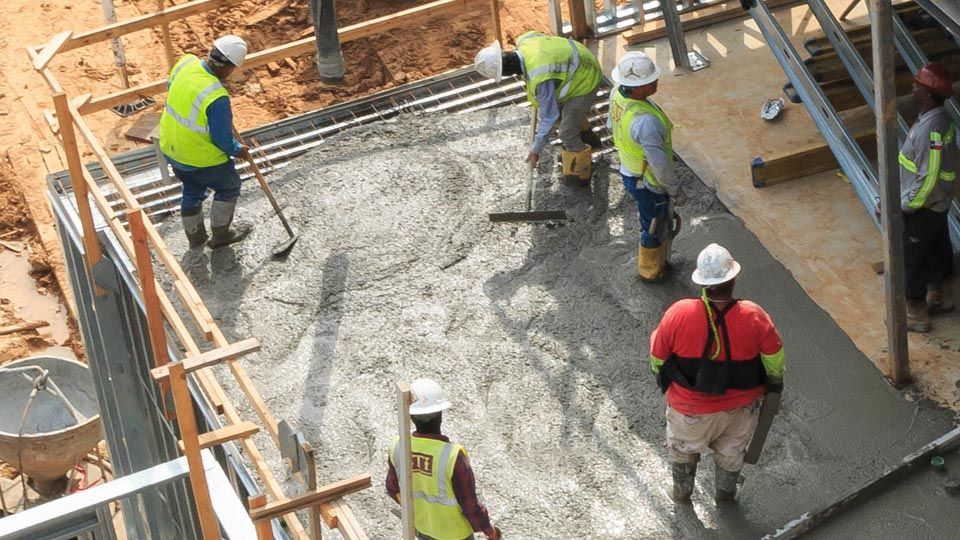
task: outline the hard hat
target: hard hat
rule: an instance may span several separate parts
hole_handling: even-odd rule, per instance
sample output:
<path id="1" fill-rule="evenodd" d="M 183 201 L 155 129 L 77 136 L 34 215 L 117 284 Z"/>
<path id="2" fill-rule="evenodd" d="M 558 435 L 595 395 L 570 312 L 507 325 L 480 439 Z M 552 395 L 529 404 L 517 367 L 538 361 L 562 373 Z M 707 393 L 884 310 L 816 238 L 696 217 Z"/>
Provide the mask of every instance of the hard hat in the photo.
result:
<path id="1" fill-rule="evenodd" d="M 502 68 L 503 64 L 502 49 L 498 39 L 493 44 L 480 50 L 475 57 L 475 68 L 478 73 L 485 77 L 494 79 L 496 83 L 499 83 L 502 77 Z"/>
<path id="2" fill-rule="evenodd" d="M 952 85 L 949 74 L 945 66 L 938 62 L 930 62 L 921 67 L 915 75 L 915 81 L 919 84 L 927 88 L 932 92 L 942 97 L 950 97 L 953 93 Z"/>
<path id="3" fill-rule="evenodd" d="M 611 76 L 616 85 L 628 87 L 644 86 L 658 80 L 661 70 L 645 53 L 637 51 L 631 51 L 624 55 L 618 65 L 613 68 Z"/>
<path id="4" fill-rule="evenodd" d="M 414 400 L 410 407 L 409 412 L 412 415 L 426 415 L 442 411 L 451 407 L 452 403 L 447 400 L 443 391 L 437 382 L 428 378 L 421 378 L 413 381 L 411 385 L 411 392 Z"/>
<path id="5" fill-rule="evenodd" d="M 697 266 L 692 275 L 692 282 L 702 286 L 711 286 L 725 283 L 733 279 L 739 274 L 741 267 L 739 263 L 734 260 L 727 249 L 713 242 L 701 251 L 697 259 Z"/>
<path id="6" fill-rule="evenodd" d="M 247 44 L 243 39 L 235 35 L 226 35 L 216 39 L 213 44 L 214 48 L 217 50 L 236 67 L 241 67 L 247 53 Z"/>

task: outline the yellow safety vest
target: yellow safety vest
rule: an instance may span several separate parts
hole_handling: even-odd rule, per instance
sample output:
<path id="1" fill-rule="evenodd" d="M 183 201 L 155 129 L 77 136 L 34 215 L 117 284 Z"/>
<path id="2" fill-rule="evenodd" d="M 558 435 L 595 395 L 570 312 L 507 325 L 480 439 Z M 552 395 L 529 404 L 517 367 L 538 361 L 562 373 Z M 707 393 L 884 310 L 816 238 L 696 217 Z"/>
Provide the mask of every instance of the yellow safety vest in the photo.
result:
<path id="1" fill-rule="evenodd" d="M 942 170 L 942 149 L 944 144 L 953 144 L 955 132 L 955 126 L 951 123 L 945 137 L 935 131 L 930 131 L 930 146 L 926 174 L 923 184 L 913 199 L 908 204 L 908 208 L 919 209 L 925 206 L 927 199 L 939 180 L 952 183 L 956 178 L 956 171 Z M 919 169 L 917 164 L 906 156 L 902 150 L 898 156 L 899 163 L 904 169 L 913 174 L 917 174 Z"/>
<path id="2" fill-rule="evenodd" d="M 414 517 L 416 530 L 438 540 L 463 540 L 473 534 L 473 529 L 461 510 L 453 489 L 452 478 L 456 461 L 460 452 L 467 453 L 461 445 L 429 438 L 411 437 L 412 469 L 412 487 L 414 502 Z M 390 461 L 395 467 L 399 438 L 395 436 L 391 444 Z"/>
<path id="3" fill-rule="evenodd" d="M 634 140 L 631 134 L 632 125 L 637 115 L 644 114 L 649 114 L 657 118 L 665 128 L 666 132 L 664 149 L 668 162 L 673 161 L 672 133 L 673 125 L 662 110 L 650 101 L 630 99 L 621 93 L 619 87 L 615 87 L 611 93 L 609 112 L 613 127 L 613 140 L 622 164 L 632 171 L 643 171 L 643 177 L 652 186 L 659 187 L 660 183 L 647 163 L 643 147 Z"/>
<path id="4" fill-rule="evenodd" d="M 229 95 L 218 79 L 204 68 L 200 59 L 194 55 L 189 54 L 180 58 L 170 72 L 168 96 L 159 125 L 159 139 L 162 152 L 179 163 L 196 167 L 212 167 L 226 162 L 230 159 L 220 148 L 213 144 L 209 131 L 206 109 L 212 102 L 221 97 Z"/>
<path id="5" fill-rule="evenodd" d="M 558 81 L 557 99 L 559 103 L 563 103 L 574 97 L 584 96 L 596 91 L 602 79 L 602 71 L 596 58 L 584 45 L 572 39 L 547 35 L 537 32 L 527 32 L 517 39 L 517 48 L 522 59 L 528 99 L 533 106 L 538 107 L 535 94 L 537 86 L 550 79 Z"/>

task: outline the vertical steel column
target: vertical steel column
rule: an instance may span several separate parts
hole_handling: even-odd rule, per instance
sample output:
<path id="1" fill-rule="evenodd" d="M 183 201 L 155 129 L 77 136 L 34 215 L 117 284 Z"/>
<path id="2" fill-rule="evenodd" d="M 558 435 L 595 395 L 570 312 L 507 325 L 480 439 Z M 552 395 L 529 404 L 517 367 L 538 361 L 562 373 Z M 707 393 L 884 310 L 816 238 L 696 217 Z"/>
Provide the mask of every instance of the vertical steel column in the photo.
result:
<path id="1" fill-rule="evenodd" d="M 683 34 L 682 25 L 676 4 L 676 0 L 660 0 L 661 9 L 666 28 L 674 62 L 676 67 L 688 70 L 692 69 L 688 51 Z"/>
<path id="2" fill-rule="evenodd" d="M 341 81 L 345 74 L 345 67 L 342 55 L 338 32 L 338 25 L 334 0 L 310 0 L 309 4 L 317 46 L 317 65 L 320 79 L 324 82 L 332 83 Z"/>
<path id="3" fill-rule="evenodd" d="M 901 387 L 910 381 L 905 305 L 904 226 L 900 202 L 900 192 L 897 129 L 897 112 L 895 78 L 895 60 L 893 48 L 893 8 L 890 0 L 870 0 L 870 11 L 872 31 L 872 50 L 875 79 L 875 102 L 880 194 L 882 211 L 882 236 L 884 249 L 887 335 L 889 376 L 895 386 Z"/>

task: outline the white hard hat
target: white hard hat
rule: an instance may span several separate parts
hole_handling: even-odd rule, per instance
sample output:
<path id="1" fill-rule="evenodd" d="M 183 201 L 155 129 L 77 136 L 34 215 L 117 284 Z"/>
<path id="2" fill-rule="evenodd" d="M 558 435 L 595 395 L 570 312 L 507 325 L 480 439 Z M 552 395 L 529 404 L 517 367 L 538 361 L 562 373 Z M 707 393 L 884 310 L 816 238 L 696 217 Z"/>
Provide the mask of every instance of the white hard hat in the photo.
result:
<path id="1" fill-rule="evenodd" d="M 443 391 L 438 383 L 431 379 L 425 378 L 421 378 L 413 381 L 411 385 L 411 390 L 413 401 L 408 412 L 412 415 L 424 415 L 439 412 L 447 409 L 451 407 L 452 403 L 447 400 Z"/>
<path id="2" fill-rule="evenodd" d="M 693 282 L 702 286 L 710 286 L 725 283 L 733 279 L 739 274 L 741 267 L 739 263 L 734 260 L 727 249 L 713 242 L 702 250 L 697 259 L 697 266 L 692 275 Z"/>
<path id="3" fill-rule="evenodd" d="M 618 85 L 628 87 L 644 86 L 658 80 L 661 72 L 660 69 L 645 53 L 637 51 L 632 51 L 625 54 L 620 61 L 618 65 L 613 68 L 611 75 L 612 80 Z"/>
<path id="4" fill-rule="evenodd" d="M 241 67 L 247 53 L 247 44 L 243 39 L 235 35 L 226 35 L 216 39 L 212 45 L 236 67 Z"/>
<path id="5" fill-rule="evenodd" d="M 502 49 L 498 39 L 493 44 L 480 50 L 475 57 L 475 68 L 478 73 L 485 77 L 494 79 L 496 83 L 499 83 L 502 77 L 502 66 L 503 62 Z"/>

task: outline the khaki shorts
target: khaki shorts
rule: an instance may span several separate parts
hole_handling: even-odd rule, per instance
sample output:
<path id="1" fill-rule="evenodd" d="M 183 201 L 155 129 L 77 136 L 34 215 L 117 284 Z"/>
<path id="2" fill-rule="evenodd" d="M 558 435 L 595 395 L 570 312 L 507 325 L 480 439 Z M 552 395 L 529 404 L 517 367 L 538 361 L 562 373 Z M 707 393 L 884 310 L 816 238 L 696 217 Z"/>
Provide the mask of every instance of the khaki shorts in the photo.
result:
<path id="1" fill-rule="evenodd" d="M 678 412 L 668 406 L 666 410 L 666 444 L 671 461 L 675 463 L 697 463 L 701 454 L 711 450 L 716 465 L 726 471 L 736 472 L 742 468 L 745 452 L 757 425 L 761 401 L 759 398 L 745 406 L 731 410 L 708 414 L 688 416 Z"/>

